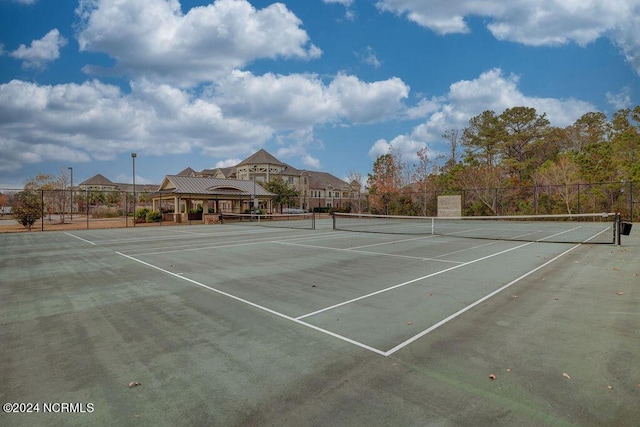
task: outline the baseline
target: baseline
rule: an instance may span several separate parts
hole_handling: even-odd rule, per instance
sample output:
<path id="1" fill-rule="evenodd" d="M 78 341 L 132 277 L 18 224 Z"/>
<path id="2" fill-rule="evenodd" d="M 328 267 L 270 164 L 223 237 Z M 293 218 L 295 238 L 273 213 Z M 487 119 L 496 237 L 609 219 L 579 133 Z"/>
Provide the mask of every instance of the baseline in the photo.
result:
<path id="1" fill-rule="evenodd" d="M 123 253 L 114 251 L 119 255 L 126 258 L 169 275 L 196 285 L 211 291 L 235 300 L 250 306 L 304 326 L 362 348 L 384 356 L 384 351 L 375 348 L 325 329 L 319 327 L 300 320 L 287 315 L 252 302 L 229 293 L 212 287 L 187 277 L 181 274 L 171 272 L 167 270 Z"/>

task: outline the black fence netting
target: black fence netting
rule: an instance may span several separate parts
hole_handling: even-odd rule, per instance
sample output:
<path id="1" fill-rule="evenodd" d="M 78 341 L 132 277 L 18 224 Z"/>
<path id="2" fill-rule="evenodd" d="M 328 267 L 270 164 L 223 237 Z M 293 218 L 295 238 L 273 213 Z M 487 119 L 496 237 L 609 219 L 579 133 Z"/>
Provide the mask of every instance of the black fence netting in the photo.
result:
<path id="1" fill-rule="evenodd" d="M 462 203 L 462 215 L 467 216 L 579 214 L 590 213 L 619 212 L 625 220 L 632 221 L 640 216 L 640 182 L 634 181 L 565 185 L 524 186 L 496 188 L 481 188 L 441 191 L 401 191 L 387 194 L 383 197 L 372 197 L 364 204 L 368 209 L 360 212 L 389 215 L 407 215 L 438 216 L 438 196 L 449 195 L 460 195 Z"/>
<path id="2" fill-rule="evenodd" d="M 619 212 L 624 220 L 632 222 L 640 216 L 640 181 L 615 182 L 563 185 L 527 186 L 496 188 L 482 188 L 442 191 L 426 190 L 403 190 L 380 197 L 375 197 L 364 194 L 344 207 L 351 212 L 394 215 L 438 216 L 438 195 L 460 195 L 463 216 L 581 214 L 611 212 Z M 183 215 L 174 215 L 173 198 L 156 200 L 155 206 L 151 194 L 104 190 L 82 190 L 76 188 L 63 190 L 42 190 L 0 189 L 0 231 L 20 231 L 29 227 L 28 222 L 32 220 L 31 229 L 38 230 L 148 226 L 181 223 L 196 223 L 207 221 L 202 212 L 193 211 Z M 24 215 L 25 206 L 28 214 L 26 223 L 22 223 L 17 213 Z"/>
<path id="3" fill-rule="evenodd" d="M 153 210 L 151 198 L 144 193 L 135 195 L 133 192 L 97 190 L 30 190 L 0 189 L 0 210 L 1 214 L 0 231 L 13 231 L 10 229 L 53 230 L 87 228 L 106 228 L 133 227 L 137 225 L 163 225 L 162 204 L 157 212 Z"/>

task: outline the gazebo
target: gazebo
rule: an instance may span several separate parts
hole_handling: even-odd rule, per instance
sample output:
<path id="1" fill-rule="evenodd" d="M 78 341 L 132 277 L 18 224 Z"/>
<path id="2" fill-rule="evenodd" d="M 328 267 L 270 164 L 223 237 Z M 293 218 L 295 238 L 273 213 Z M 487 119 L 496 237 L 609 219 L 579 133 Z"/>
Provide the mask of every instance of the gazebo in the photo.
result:
<path id="1" fill-rule="evenodd" d="M 220 213 L 224 212 L 239 213 L 252 209 L 262 209 L 270 212 L 272 208 L 272 198 L 274 194 L 264 189 L 261 185 L 254 181 L 239 180 L 177 175 L 167 175 L 163 180 L 157 191 L 151 195 L 154 210 L 165 212 L 169 211 L 174 213 L 163 213 L 163 218 L 177 222 L 185 222 L 191 219 L 201 219 L 207 222 L 215 222 Z"/>

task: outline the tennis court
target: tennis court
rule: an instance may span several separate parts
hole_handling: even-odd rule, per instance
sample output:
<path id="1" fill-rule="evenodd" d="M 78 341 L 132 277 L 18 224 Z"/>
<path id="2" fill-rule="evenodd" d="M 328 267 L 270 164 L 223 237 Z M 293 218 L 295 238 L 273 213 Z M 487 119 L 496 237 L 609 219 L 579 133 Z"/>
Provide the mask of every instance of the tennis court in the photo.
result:
<path id="1" fill-rule="evenodd" d="M 637 425 L 640 420 L 640 240 L 632 233 L 619 246 L 612 244 L 548 243 L 549 236 L 566 232 L 555 229 L 525 241 L 493 240 L 433 234 L 356 232 L 335 230 L 331 220 L 314 220 L 312 227 L 286 228 L 283 222 L 260 228 L 255 222 L 228 222 L 212 225 L 13 234 L 0 235 L 0 312 L 3 358 L 0 395 L 4 402 L 52 402 L 91 403 L 91 413 L 2 413 L 2 425 L 146 424 L 177 425 Z"/>

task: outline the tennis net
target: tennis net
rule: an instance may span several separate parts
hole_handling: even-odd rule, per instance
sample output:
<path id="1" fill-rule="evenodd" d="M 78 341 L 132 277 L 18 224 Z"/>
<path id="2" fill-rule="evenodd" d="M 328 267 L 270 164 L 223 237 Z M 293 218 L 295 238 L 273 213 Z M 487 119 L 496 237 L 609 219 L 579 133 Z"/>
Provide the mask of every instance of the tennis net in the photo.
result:
<path id="1" fill-rule="evenodd" d="M 426 235 L 444 235 L 480 239 L 571 243 L 601 243 L 608 244 L 619 243 L 618 234 L 619 215 L 612 213 L 595 214 L 549 215 L 490 216 L 450 217 L 391 216 L 384 215 L 335 213 L 333 217 L 333 230 L 395 234 Z"/>
<path id="2" fill-rule="evenodd" d="M 225 223 L 234 223 L 269 227 L 303 229 L 315 229 L 315 213 L 300 213 L 278 214 L 255 214 L 248 213 L 244 214 L 238 213 L 222 213 L 221 220 Z"/>

